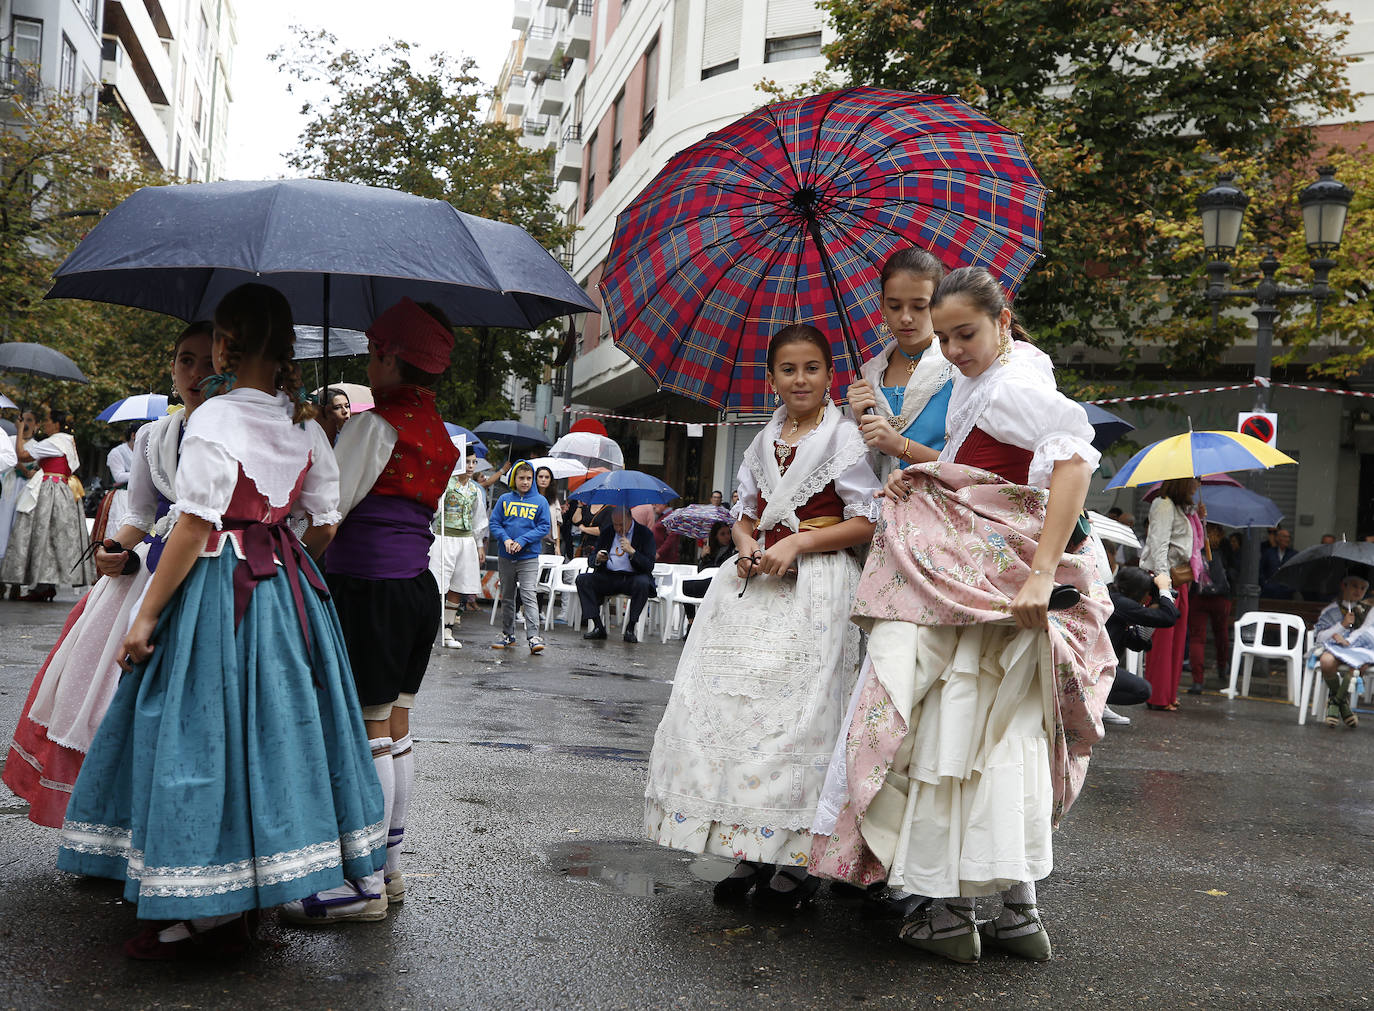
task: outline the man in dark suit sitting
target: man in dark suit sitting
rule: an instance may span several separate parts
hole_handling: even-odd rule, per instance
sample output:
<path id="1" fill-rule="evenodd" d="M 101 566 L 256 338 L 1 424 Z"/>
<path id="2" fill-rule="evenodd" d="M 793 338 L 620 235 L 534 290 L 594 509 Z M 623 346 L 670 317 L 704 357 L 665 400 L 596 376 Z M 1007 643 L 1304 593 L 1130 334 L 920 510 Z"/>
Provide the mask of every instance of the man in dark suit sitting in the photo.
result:
<path id="1" fill-rule="evenodd" d="M 613 511 L 612 526 L 601 533 L 592 556 L 590 570 L 577 576 L 576 583 L 583 619 L 594 622 L 594 628 L 583 635 L 586 640 L 607 639 L 607 633 L 599 615 L 602 603 L 609 595 L 626 594 L 630 601 L 627 627 L 623 640 L 633 643 L 638 641 L 634 631 L 643 608 L 656 589 L 652 574 L 655 562 L 655 544 L 652 532 L 641 524 L 634 523 L 628 511 L 618 508 Z"/>

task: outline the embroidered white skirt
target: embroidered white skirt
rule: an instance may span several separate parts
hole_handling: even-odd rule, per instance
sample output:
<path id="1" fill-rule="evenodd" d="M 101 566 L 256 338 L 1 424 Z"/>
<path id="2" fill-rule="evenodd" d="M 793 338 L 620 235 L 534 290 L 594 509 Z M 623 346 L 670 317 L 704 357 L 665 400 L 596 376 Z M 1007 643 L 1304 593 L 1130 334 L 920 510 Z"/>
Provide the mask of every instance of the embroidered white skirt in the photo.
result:
<path id="1" fill-rule="evenodd" d="M 753 577 L 741 598 L 744 583 L 732 564 L 722 568 L 713 580 L 697 616 L 677 668 L 672 694 L 655 736 L 645 803 L 646 837 L 664 846 L 738 859 L 803 866 L 809 862 L 811 826 L 859 658 L 859 632 L 848 617 L 860 570 L 850 554 L 840 552 L 800 556 L 797 577 Z"/>

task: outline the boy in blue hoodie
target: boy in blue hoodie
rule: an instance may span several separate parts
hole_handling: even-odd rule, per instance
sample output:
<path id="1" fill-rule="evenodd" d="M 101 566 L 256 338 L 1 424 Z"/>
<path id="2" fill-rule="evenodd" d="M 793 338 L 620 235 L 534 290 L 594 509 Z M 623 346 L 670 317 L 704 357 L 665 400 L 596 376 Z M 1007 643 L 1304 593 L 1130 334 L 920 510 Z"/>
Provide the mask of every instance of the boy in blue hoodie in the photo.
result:
<path id="1" fill-rule="evenodd" d="M 518 585 L 531 655 L 541 653 L 545 647 L 539 633 L 539 619 L 536 590 L 540 545 L 551 529 L 551 517 L 546 498 L 533 491 L 534 470 L 527 462 L 522 461 L 513 468 L 511 479 L 514 490 L 500 497 L 490 519 L 490 531 L 499 544 L 498 569 L 502 599 L 503 634 L 492 648 L 506 649 L 514 645 L 515 596 Z"/>

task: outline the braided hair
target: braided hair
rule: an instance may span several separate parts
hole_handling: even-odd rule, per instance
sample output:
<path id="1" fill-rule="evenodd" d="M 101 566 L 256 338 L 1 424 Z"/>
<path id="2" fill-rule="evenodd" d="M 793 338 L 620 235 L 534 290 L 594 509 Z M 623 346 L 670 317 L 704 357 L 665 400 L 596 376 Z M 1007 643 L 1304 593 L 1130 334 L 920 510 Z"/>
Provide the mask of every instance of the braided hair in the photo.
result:
<path id="1" fill-rule="evenodd" d="M 226 335 L 226 356 L 223 367 L 226 372 L 236 372 L 243 357 L 260 358 L 276 363 L 274 385 L 295 403 L 293 422 L 301 423 L 315 416 L 316 408 L 299 397 L 302 382 L 299 366 L 294 360 L 294 331 L 291 310 L 284 296 L 271 286 L 249 282 L 234 289 L 221 298 L 214 315 L 215 327 Z"/>

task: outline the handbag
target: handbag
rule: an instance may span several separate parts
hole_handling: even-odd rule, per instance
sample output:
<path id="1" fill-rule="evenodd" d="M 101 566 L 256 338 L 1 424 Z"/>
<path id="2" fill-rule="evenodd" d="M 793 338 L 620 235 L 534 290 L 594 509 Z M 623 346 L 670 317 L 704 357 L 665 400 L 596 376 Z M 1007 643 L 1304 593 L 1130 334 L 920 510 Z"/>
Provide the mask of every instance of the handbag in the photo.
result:
<path id="1" fill-rule="evenodd" d="M 1194 574 L 1190 563 L 1183 563 L 1170 566 L 1169 572 L 1172 586 L 1176 588 L 1182 587 L 1194 581 Z"/>

